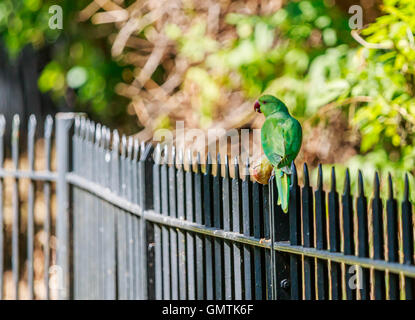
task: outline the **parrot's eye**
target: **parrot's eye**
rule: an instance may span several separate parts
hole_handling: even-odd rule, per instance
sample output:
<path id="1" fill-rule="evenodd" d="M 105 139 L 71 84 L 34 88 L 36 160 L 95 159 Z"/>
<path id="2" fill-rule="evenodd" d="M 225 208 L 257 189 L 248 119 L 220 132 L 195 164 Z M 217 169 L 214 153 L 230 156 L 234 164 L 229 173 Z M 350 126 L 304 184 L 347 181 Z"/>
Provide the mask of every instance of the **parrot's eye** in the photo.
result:
<path id="1" fill-rule="evenodd" d="M 257 100 L 254 105 L 254 111 L 261 113 L 260 106 L 259 102 Z"/>

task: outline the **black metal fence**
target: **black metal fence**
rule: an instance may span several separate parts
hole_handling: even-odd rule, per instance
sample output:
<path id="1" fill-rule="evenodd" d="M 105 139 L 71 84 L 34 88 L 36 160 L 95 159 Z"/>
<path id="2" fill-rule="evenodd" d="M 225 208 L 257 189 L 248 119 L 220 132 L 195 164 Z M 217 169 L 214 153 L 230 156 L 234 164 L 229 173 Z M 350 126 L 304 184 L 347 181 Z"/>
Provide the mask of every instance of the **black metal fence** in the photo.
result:
<path id="1" fill-rule="evenodd" d="M 1 266 L 12 260 L 13 286 L 18 287 L 20 278 L 24 278 L 33 298 L 33 221 L 34 181 L 42 180 L 47 213 L 44 223 L 47 240 L 51 237 L 50 198 L 52 187 L 56 183 L 56 262 L 53 266 L 58 272 L 53 284 L 62 299 L 352 299 L 412 299 L 415 286 L 413 207 L 409 199 L 409 184 L 406 176 L 403 202 L 399 205 L 394 196 L 392 178 L 388 179 L 389 193 L 385 207 L 380 195 L 379 177 L 375 176 L 372 200 L 365 196 L 362 173 L 358 173 L 358 193 L 354 198 L 350 189 L 350 177 L 347 171 L 342 196 L 337 193 L 334 167 L 331 176 L 331 187 L 327 194 L 323 187 L 323 173 L 319 166 L 317 189 L 311 187 L 307 166 L 304 164 L 303 185 L 299 186 L 296 168 L 294 167 L 289 213 L 285 215 L 276 204 L 277 195 L 273 183 L 268 186 L 251 181 L 248 175 L 240 176 L 239 162 L 230 163 L 226 156 L 213 162 L 209 155 L 206 163 L 167 146 L 163 149 L 122 136 L 115 131 L 73 114 L 58 114 L 56 118 L 56 173 L 50 170 L 51 135 L 52 121 L 48 117 L 45 133 L 46 171 L 35 171 L 33 165 L 23 172 L 18 166 L 18 117 L 13 122 L 12 154 L 13 168 L 0 171 L 0 191 L 3 199 L 3 178 L 12 177 L 13 217 L 10 255 L 4 242 L 0 240 Z M 21 214 L 18 184 L 21 179 L 29 179 L 27 214 L 27 237 L 26 273 L 19 272 L 19 239 L 19 218 Z M 28 156 L 30 165 L 34 158 L 34 117 L 29 121 Z M 44 247 L 44 283 L 48 289 L 50 258 L 47 243 Z M 0 135 L 0 151 L 5 149 Z M 0 282 L 5 273 L 0 268 Z M 4 128 L 4 121 L 0 121 L 0 129 Z M 0 152 L 0 164 L 5 155 Z M 0 238 L 5 238 L 2 227 Z"/>

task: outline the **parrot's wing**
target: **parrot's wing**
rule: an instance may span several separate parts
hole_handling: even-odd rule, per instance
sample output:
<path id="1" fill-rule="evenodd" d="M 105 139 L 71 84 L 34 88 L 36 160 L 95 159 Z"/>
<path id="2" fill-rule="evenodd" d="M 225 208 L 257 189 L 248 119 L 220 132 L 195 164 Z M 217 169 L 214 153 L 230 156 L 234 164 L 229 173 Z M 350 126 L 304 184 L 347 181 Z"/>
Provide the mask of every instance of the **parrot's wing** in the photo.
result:
<path id="1" fill-rule="evenodd" d="M 284 121 L 285 120 L 272 117 L 268 117 L 264 123 L 261 130 L 261 140 L 263 149 L 266 156 L 269 160 L 274 166 L 278 166 L 279 162 L 286 156 L 286 150 L 283 125 Z"/>
<path id="2" fill-rule="evenodd" d="M 302 129 L 300 123 L 294 118 L 290 116 L 289 118 L 284 121 L 283 128 L 283 133 L 285 142 L 286 154 L 286 160 L 284 164 L 289 166 L 296 157 L 301 147 L 302 139 Z"/>
<path id="3" fill-rule="evenodd" d="M 281 167 L 288 166 L 295 158 L 300 150 L 302 138 L 302 131 L 301 126 L 297 120 L 289 116 L 285 117 L 268 117 L 264 123 L 261 132 L 261 139 L 264 152 L 268 159 L 274 166 Z"/>

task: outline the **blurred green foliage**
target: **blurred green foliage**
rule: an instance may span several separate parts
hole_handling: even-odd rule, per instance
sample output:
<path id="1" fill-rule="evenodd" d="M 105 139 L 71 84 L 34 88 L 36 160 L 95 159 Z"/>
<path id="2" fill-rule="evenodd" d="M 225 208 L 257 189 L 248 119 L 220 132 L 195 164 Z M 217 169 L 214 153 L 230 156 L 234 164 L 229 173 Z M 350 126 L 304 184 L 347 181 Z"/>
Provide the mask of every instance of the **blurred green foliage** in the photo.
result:
<path id="1" fill-rule="evenodd" d="M 367 28 L 363 30 L 362 34 L 369 43 L 378 44 L 376 49 L 361 48 L 357 53 L 360 58 L 361 64 L 359 72 L 348 70 L 350 88 L 343 96 L 347 94 L 351 96 L 363 95 L 372 97 L 372 101 L 361 106 L 356 112 L 353 124 L 359 128 L 362 136 L 361 151 L 365 156 L 357 159 L 359 163 L 370 160 L 375 166 L 387 169 L 391 171 L 413 171 L 415 166 L 415 150 L 414 146 L 415 130 L 415 81 L 414 77 L 415 65 L 415 43 L 413 34 L 415 30 L 415 22 L 413 18 L 415 14 L 415 2 L 408 0 L 384 0 L 383 15 Z"/>
<path id="2" fill-rule="evenodd" d="M 211 89 L 216 86 L 227 86 L 233 89 L 242 88 L 247 98 L 254 98 L 265 92 L 276 94 L 289 105 L 295 107 L 294 114 L 298 117 L 304 117 L 313 114 L 319 106 L 331 101 L 346 87 L 345 81 L 339 79 L 340 73 L 337 58 L 350 48 L 340 45 L 352 42 L 347 17 L 332 4 L 323 0 L 288 2 L 286 6 L 270 16 L 245 15 L 232 13 L 227 15 L 226 22 L 236 28 L 237 37 L 224 48 L 206 35 L 204 21 L 197 21 L 188 33 L 181 33 L 178 25 L 167 25 L 166 32 L 169 37 L 177 42 L 180 52 L 194 63 L 200 63 L 187 73 L 194 79 L 195 68 L 200 76 L 196 79 L 202 89 L 201 96 L 204 101 L 203 106 L 211 106 L 219 97 L 218 90 Z M 321 91 L 309 90 L 310 83 L 323 86 Z"/>
<path id="3" fill-rule="evenodd" d="M 361 136 L 360 155 L 353 157 L 347 164 L 353 172 L 359 168 L 373 170 L 390 171 L 402 176 L 403 171 L 413 172 L 415 165 L 414 137 L 415 133 L 415 111 L 414 88 L 415 44 L 413 34 L 415 30 L 415 3 L 410 0 L 384 0 L 383 15 L 360 33 L 370 45 L 364 47 L 352 38 L 348 24 L 349 17 L 340 11 L 328 1 L 289 1 L 286 6 L 270 16 L 257 16 L 237 14 L 228 14 L 226 22 L 236 27 L 237 38 L 226 47 L 222 48 L 212 40 L 198 43 L 195 38 L 206 37 L 203 22 L 196 22 L 193 31 L 182 34 L 178 26 L 168 26 L 166 33 L 179 44 L 180 53 L 191 58 L 198 64 L 187 74 L 202 87 L 201 98 L 208 109 L 219 97 L 217 88 L 224 86 L 235 88 L 241 87 L 246 97 L 254 98 L 265 92 L 277 95 L 290 106 L 295 116 L 304 120 L 316 115 L 321 107 L 335 101 L 352 120 L 350 124 L 358 130 Z M 357 103 L 342 103 L 347 99 L 356 98 Z"/>
<path id="4" fill-rule="evenodd" d="M 360 155 L 353 157 L 346 165 L 354 172 L 361 167 L 366 173 L 378 169 L 402 175 L 404 171 L 413 171 L 415 167 L 415 102 L 414 97 L 415 43 L 413 34 L 415 30 L 415 3 L 411 0 L 384 0 L 383 15 L 359 33 L 369 44 L 364 47 L 351 37 L 347 14 L 340 11 L 333 1 L 319 0 L 290 1 L 281 9 L 269 16 L 247 15 L 231 13 L 226 16 L 226 23 L 234 27 L 235 35 L 222 43 L 208 34 L 206 21 L 195 15 L 192 28 L 183 32 L 179 25 L 169 23 L 163 32 L 176 44 L 178 53 L 192 64 L 185 76 L 183 90 L 188 81 L 197 83 L 200 89 L 196 101 L 200 107 L 194 110 L 200 113 L 201 127 L 208 127 L 215 118 L 215 110 L 221 102 L 221 91 L 224 87 L 229 92 L 242 90 L 244 97 L 253 99 L 264 93 L 276 94 L 291 107 L 293 114 L 301 120 L 312 118 L 318 121 L 320 108 L 333 102 L 346 113 L 361 137 Z M 112 60 L 106 43 L 94 37 L 96 29 L 88 23 L 77 23 L 76 13 L 89 4 L 89 0 L 71 1 L 28 0 L 3 0 L 0 4 L 0 36 L 12 56 L 16 56 L 25 45 L 32 45 L 35 49 L 50 46 L 52 60 L 43 70 L 38 82 L 41 91 L 50 92 L 58 101 L 65 98 L 69 90 L 76 93 L 75 109 L 86 111 L 98 120 L 122 126 L 126 115 L 126 100 L 114 94 L 114 86 L 122 80 L 123 67 Z M 63 30 L 52 30 L 48 28 L 49 6 L 55 4 L 61 5 L 64 13 Z M 163 77 L 163 68 L 158 68 L 152 79 L 158 83 Z M 357 103 L 344 103 L 355 98 Z M 170 120 L 164 117 L 162 123 L 166 123 Z M 371 99 L 358 100 L 362 97 Z"/>
<path id="5" fill-rule="evenodd" d="M 127 116 L 126 107 L 128 100 L 115 94 L 114 89 L 115 85 L 122 81 L 122 75 L 123 67 L 113 60 L 109 52 L 109 48 L 104 39 L 97 39 L 94 27 L 88 23 L 79 23 L 77 14 L 91 2 L 87 0 L 70 1 L 34 0 L 1 0 L 0 5 L 0 40 L 6 47 L 11 57 L 15 58 L 25 46 L 32 46 L 35 50 L 43 48 L 49 48 L 51 61 L 44 67 L 38 80 L 38 86 L 41 91 L 50 93 L 58 105 L 64 102 L 75 111 L 87 112 L 92 118 L 110 125 L 124 126 L 127 131 L 133 132 L 138 130 L 135 117 Z M 63 15 L 63 30 L 49 28 L 49 20 L 53 14 L 48 12 L 51 5 L 58 5 L 62 7 Z"/>

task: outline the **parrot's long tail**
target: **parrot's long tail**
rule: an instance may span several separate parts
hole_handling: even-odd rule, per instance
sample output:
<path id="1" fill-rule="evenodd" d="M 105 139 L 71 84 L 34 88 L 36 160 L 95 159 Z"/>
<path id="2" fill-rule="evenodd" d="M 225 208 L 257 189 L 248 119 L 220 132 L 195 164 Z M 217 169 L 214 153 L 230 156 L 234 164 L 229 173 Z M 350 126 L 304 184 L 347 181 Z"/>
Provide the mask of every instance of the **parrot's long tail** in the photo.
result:
<path id="1" fill-rule="evenodd" d="M 278 195 L 278 205 L 280 205 L 284 213 L 288 213 L 289 197 L 289 189 L 291 177 L 291 175 L 283 171 L 282 169 L 274 168 Z"/>

